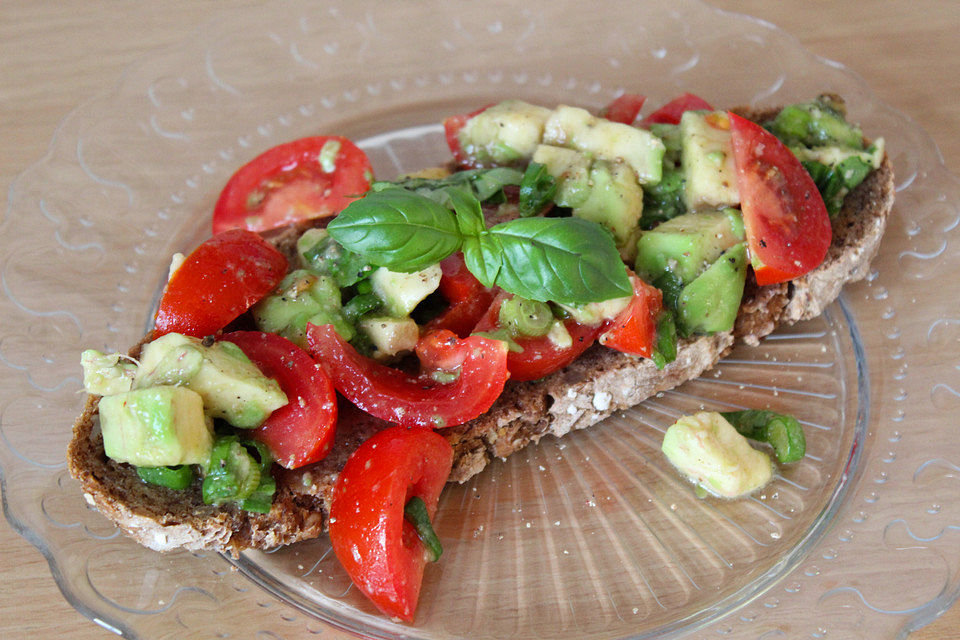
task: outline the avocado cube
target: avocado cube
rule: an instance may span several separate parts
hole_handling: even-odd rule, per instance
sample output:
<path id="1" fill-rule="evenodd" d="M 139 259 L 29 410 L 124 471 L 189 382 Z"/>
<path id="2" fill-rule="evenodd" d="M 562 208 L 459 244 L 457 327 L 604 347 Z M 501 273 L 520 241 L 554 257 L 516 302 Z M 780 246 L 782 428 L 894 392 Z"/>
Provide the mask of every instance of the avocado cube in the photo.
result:
<path id="1" fill-rule="evenodd" d="M 581 205 L 573 209 L 573 215 L 581 218 L 599 223 L 611 231 L 618 249 L 625 260 L 632 260 L 635 256 L 637 238 L 640 234 L 639 223 L 643 208 L 643 192 L 636 180 L 633 170 L 621 162 L 611 162 L 603 160 L 596 160 L 590 170 L 588 198 Z"/>
<path id="2" fill-rule="evenodd" d="M 588 155 L 575 150 L 551 145 L 539 145 L 533 155 L 532 162 L 544 165 L 547 171 L 557 182 L 558 187 L 554 200 L 557 205 L 567 207 L 576 207 L 582 205 L 588 197 L 590 188 L 589 174 L 592 158 Z"/>
<path id="3" fill-rule="evenodd" d="M 162 384 L 175 384 L 187 387 L 201 395 L 205 413 L 214 418 L 221 418 L 238 428 L 251 428 L 259 426 L 273 411 L 287 404 L 287 397 L 276 381 L 264 375 L 239 347 L 227 341 L 218 341 L 207 347 L 197 338 L 171 333 L 149 343 L 142 350 L 140 367 L 135 384 L 136 389 L 147 388 Z"/>
<path id="4" fill-rule="evenodd" d="M 81 364 L 83 371 L 83 380 L 84 388 L 89 394 L 108 395 L 125 392 L 131 389 L 137 366 L 127 358 L 120 353 L 104 354 L 96 350 L 89 349 L 82 352 L 81 357 Z"/>
<path id="5" fill-rule="evenodd" d="M 301 347 L 306 348 L 306 325 L 310 323 L 318 325 L 332 324 L 339 335 L 348 341 L 355 336 L 355 329 L 342 314 L 340 290 L 333 276 L 322 276 L 303 269 L 293 271 L 284 278 L 278 286 L 276 292 L 267 296 L 253 307 L 252 313 L 257 326 L 261 331 L 279 334 Z"/>
<path id="6" fill-rule="evenodd" d="M 633 171 L 641 184 L 656 183 L 660 181 L 662 173 L 662 164 L 665 148 L 660 138 L 643 129 L 597 117 L 582 108 L 560 105 L 550 115 L 543 127 L 543 143 L 570 148 L 613 162 L 625 162 Z"/>
<path id="7" fill-rule="evenodd" d="M 206 463 L 212 447 L 213 435 L 212 422 L 204 415 L 202 396 L 182 386 L 154 386 L 103 397 L 99 404 L 99 417 L 105 452 L 108 457 L 119 462 L 125 462 L 138 466 L 168 466 Z"/>
<path id="8" fill-rule="evenodd" d="M 740 201 L 735 164 L 733 157 L 729 119 L 725 112 L 686 111 L 682 116 L 680 126 L 681 148 L 681 163 L 685 177 L 684 196 L 687 209 L 693 211 L 738 206 Z"/>
<path id="9" fill-rule="evenodd" d="M 461 147 L 465 154 L 483 164 L 505 165 L 531 158 L 537 146 L 541 141 L 544 124 L 550 113 L 549 109 L 517 100 L 507 100 L 486 109 L 469 120 L 458 135 Z"/>
<path id="10" fill-rule="evenodd" d="M 751 447 L 747 439 L 738 433 L 734 427 L 717 412 L 701 412 L 690 416 L 684 416 L 668 428 L 664 436 L 661 449 L 672 465 L 688 478 L 714 495 L 726 498 L 738 498 L 749 494 L 763 487 L 772 479 L 772 462 L 768 455 Z"/>
<path id="11" fill-rule="evenodd" d="M 382 267 L 375 270 L 369 278 L 374 293 L 383 301 L 386 314 L 396 317 L 408 316 L 419 303 L 438 288 L 442 275 L 442 270 L 438 263 L 423 270 L 411 273 L 395 272 Z"/>
<path id="12" fill-rule="evenodd" d="M 374 357 L 379 359 L 393 356 L 402 352 L 411 351 L 415 348 L 419 338 L 419 328 L 414 320 L 407 316 L 400 318 L 385 316 L 367 316 L 360 319 L 358 324 L 360 329 L 370 338 L 375 348 Z"/>
<path id="13" fill-rule="evenodd" d="M 746 252 L 744 243 L 740 243 L 725 252 L 709 267 L 692 282 L 684 287 L 678 299 L 677 307 L 680 329 L 683 334 L 703 333 L 707 334 L 732 330 L 734 326 L 742 298 L 746 277 Z"/>
<path id="14" fill-rule="evenodd" d="M 652 283 L 669 270 L 685 284 L 690 283 L 727 249 L 744 240 L 745 235 L 741 215 L 735 208 L 718 212 L 706 212 L 682 214 L 662 223 L 650 231 L 642 232 L 637 247 L 636 272 L 646 280 Z"/>

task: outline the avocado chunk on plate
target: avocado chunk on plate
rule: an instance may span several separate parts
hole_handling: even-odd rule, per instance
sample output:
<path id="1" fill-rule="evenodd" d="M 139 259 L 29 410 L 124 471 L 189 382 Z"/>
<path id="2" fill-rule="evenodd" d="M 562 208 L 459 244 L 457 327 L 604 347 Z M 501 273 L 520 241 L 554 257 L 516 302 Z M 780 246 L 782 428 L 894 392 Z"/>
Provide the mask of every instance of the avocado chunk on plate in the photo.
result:
<path id="1" fill-rule="evenodd" d="M 623 163 L 596 160 L 590 169 L 588 197 L 583 203 L 573 209 L 573 215 L 602 225 L 612 232 L 618 249 L 625 260 L 632 260 L 636 253 L 636 242 L 640 232 L 638 224 L 642 214 L 643 202 L 643 192 L 636 180 L 633 171 Z"/>
<path id="2" fill-rule="evenodd" d="M 465 153 L 484 165 L 490 164 L 507 165 L 530 158 L 541 141 L 544 124 L 551 112 L 549 109 L 517 100 L 506 100 L 483 111 L 470 119 L 458 135 L 461 146 Z"/>
<path id="3" fill-rule="evenodd" d="M 145 345 L 142 351 L 140 365 L 134 387 L 140 389 L 163 385 L 180 385 L 196 392 L 201 396 L 205 412 L 211 417 L 224 419 L 236 428 L 256 428 L 275 410 L 287 404 L 287 397 L 276 381 L 264 375 L 239 347 L 227 341 L 218 341 L 207 347 L 197 338 L 172 333 L 161 337 Z"/>
<path id="4" fill-rule="evenodd" d="M 713 495 L 726 498 L 738 498 L 749 494 L 761 488 L 771 480 L 773 471 L 772 462 L 768 455 L 751 447 L 747 439 L 738 433 L 734 427 L 717 412 L 701 412 L 690 416 L 684 416 L 668 428 L 662 441 L 662 451 L 673 466 L 688 478 Z"/>
<path id="5" fill-rule="evenodd" d="M 685 180 L 684 200 L 688 211 L 696 211 L 738 206 L 740 201 L 735 164 L 733 158 L 729 120 L 726 112 L 710 112 L 686 111 L 681 118 L 680 128 L 681 148 L 681 162 Z"/>
<path id="6" fill-rule="evenodd" d="M 114 460 L 147 467 L 170 466 L 185 464 L 204 464 L 209 456 L 213 441 L 212 421 L 204 414 L 202 397 L 197 393 L 182 386 L 154 386 L 102 397 L 99 404 L 100 423 L 106 455 Z"/>
<path id="7" fill-rule="evenodd" d="M 678 318 L 681 332 L 685 336 L 695 333 L 708 334 L 733 330 L 743 294 L 747 272 L 745 243 L 739 243 L 724 253 L 709 267 L 692 282 L 684 287 L 680 294 L 677 305 Z"/>
<path id="8" fill-rule="evenodd" d="M 671 272 L 685 284 L 692 282 L 698 276 L 725 251 L 746 238 L 740 212 L 732 208 L 720 211 L 683 214 L 662 223 L 649 231 L 643 232 L 638 242 L 636 265 L 636 272 L 648 282 L 653 282 L 667 271 Z"/>
<path id="9" fill-rule="evenodd" d="M 343 316 L 340 290 L 333 276 L 320 275 L 301 268 L 290 273 L 279 284 L 275 292 L 265 297 L 252 308 L 252 313 L 257 326 L 261 331 L 281 335 L 301 347 L 306 347 L 306 325 L 310 323 L 319 325 L 332 324 L 339 335 L 345 340 L 351 340 L 356 332 L 355 327 Z"/>
<path id="10" fill-rule="evenodd" d="M 577 150 L 611 162 L 622 162 L 630 167 L 641 184 L 656 183 L 660 181 L 662 173 L 662 163 L 665 147 L 660 138 L 643 129 L 597 117 L 582 108 L 560 105 L 550 115 L 543 127 L 543 143 Z"/>

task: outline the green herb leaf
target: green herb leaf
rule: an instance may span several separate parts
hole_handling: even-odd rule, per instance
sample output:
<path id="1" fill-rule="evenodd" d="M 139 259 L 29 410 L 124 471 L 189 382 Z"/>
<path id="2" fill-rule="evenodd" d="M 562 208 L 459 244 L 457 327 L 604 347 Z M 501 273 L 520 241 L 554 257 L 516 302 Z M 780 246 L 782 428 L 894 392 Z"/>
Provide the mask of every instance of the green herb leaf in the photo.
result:
<path id="1" fill-rule="evenodd" d="M 657 338 L 651 358 L 659 369 L 663 369 L 668 364 L 672 362 L 676 359 L 677 351 L 677 331 L 674 317 L 672 311 L 664 311 L 661 315 L 658 321 L 657 328 Z"/>
<path id="2" fill-rule="evenodd" d="M 539 163 L 532 162 L 528 166 L 520 184 L 519 197 L 519 210 L 522 217 L 532 216 L 542 211 L 545 206 L 553 200 L 558 188 L 557 180 L 549 174 L 545 165 Z"/>
<path id="3" fill-rule="evenodd" d="M 471 179 L 474 190 L 481 203 L 490 199 L 501 194 L 504 186 L 521 184 L 523 174 L 516 169 L 504 167 L 497 167 L 483 170 L 475 170 L 475 174 Z"/>
<path id="4" fill-rule="evenodd" d="M 436 179 L 422 178 L 407 178 L 393 182 L 379 181 L 371 184 L 371 190 L 375 192 L 390 188 L 397 187 L 415 191 L 430 198 L 430 192 L 441 190 L 453 186 L 469 189 L 482 203 L 495 198 L 502 198 L 503 187 L 509 185 L 519 185 L 524 174 L 516 169 L 505 167 L 495 167 L 487 169 L 477 169 L 457 172 L 443 178 Z"/>
<path id="5" fill-rule="evenodd" d="M 448 187 L 442 191 L 447 197 L 457 217 L 457 224 L 460 231 L 464 236 L 475 236 L 483 233 L 486 229 L 485 221 L 480 202 L 472 193 L 465 189 L 457 187 Z"/>
<path id="6" fill-rule="evenodd" d="M 578 305 L 631 295 L 632 286 L 611 235 L 596 223 L 574 217 L 564 218 L 522 218 L 497 225 L 474 241 L 463 245 L 467 267 L 487 286 L 495 284 L 510 292 L 528 299 Z"/>
<path id="7" fill-rule="evenodd" d="M 328 225 L 327 230 L 344 248 L 361 254 L 372 263 L 395 271 L 410 272 L 418 271 L 438 262 L 460 248 L 462 237 L 454 213 L 432 199 L 404 189 L 394 187 L 371 193 L 351 203 Z"/>

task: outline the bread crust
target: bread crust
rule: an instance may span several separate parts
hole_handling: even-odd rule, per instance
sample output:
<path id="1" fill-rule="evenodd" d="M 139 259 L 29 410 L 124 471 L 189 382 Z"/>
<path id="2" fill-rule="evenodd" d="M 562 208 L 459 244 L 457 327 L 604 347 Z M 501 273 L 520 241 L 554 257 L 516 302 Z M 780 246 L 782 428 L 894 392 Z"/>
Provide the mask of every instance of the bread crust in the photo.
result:
<path id="1" fill-rule="evenodd" d="M 734 331 L 681 341 L 676 360 L 658 371 L 652 361 L 595 345 L 568 367 L 537 381 L 510 383 L 490 410 L 468 423 L 440 430 L 455 449 L 451 482 L 465 482 L 496 458 L 504 458 L 547 435 L 560 437 L 573 430 L 592 426 L 613 413 L 634 406 L 649 397 L 694 378 L 714 366 L 739 340 L 753 345 L 780 326 L 815 317 L 838 296 L 843 285 L 864 278 L 879 246 L 894 200 L 894 182 L 891 162 L 885 156 L 881 165 L 845 198 L 842 209 L 833 221 L 833 243 L 819 268 L 791 282 L 760 287 L 749 277 Z M 138 542 L 156 551 L 207 549 L 236 555 L 245 548 L 268 549 L 319 536 L 326 528 L 333 486 L 343 464 L 360 443 L 387 424 L 342 402 L 335 444 L 330 454 L 317 465 L 290 471 L 275 467 L 278 490 L 269 514 L 248 513 L 231 506 L 203 505 L 198 485 L 182 492 L 144 484 L 131 467 L 105 457 L 97 419 L 98 396 L 90 396 L 76 424 L 68 453 L 70 473 L 79 480 L 86 500 Z M 777 112 L 739 109 L 740 114 L 761 122 Z M 289 249 L 294 233 L 288 231 L 271 240 L 280 247 Z"/>

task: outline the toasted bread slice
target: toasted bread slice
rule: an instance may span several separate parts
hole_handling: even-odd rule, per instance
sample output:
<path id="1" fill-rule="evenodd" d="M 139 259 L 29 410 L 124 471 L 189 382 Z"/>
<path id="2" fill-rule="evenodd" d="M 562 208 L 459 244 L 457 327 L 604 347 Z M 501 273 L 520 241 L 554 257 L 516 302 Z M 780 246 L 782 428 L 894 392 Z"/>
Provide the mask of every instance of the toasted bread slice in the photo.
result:
<path id="1" fill-rule="evenodd" d="M 691 338 L 680 344 L 676 360 L 659 371 L 652 362 L 595 345 L 565 369 L 537 381 L 510 383 L 489 412 L 465 424 L 441 430 L 455 451 L 451 481 L 463 482 L 479 472 L 494 458 L 504 458 L 548 434 L 558 436 L 596 424 L 616 411 L 631 407 L 659 392 L 675 387 L 711 368 L 740 340 L 753 345 L 779 326 L 818 316 L 838 296 L 843 284 L 864 278 L 878 249 L 894 199 L 893 169 L 886 156 L 881 166 L 845 198 L 843 208 L 833 222 L 833 242 L 823 263 L 817 269 L 789 283 L 758 287 L 750 277 L 733 332 Z M 343 402 L 334 449 L 321 463 L 293 471 L 277 470 L 278 490 L 269 514 L 244 512 L 232 506 L 209 506 L 202 503 L 198 485 L 181 492 L 142 483 L 132 467 L 106 458 L 97 423 L 97 397 L 91 396 L 76 424 L 68 455 L 71 474 L 80 481 L 86 500 L 138 542 L 156 551 L 205 549 L 236 554 L 246 548 L 266 549 L 316 537 L 325 531 L 332 491 L 338 472 L 358 445 L 387 424 Z M 757 122 L 768 118 L 777 111 L 739 111 Z M 289 235 L 277 237 L 277 245 L 289 245 Z"/>

